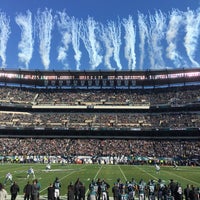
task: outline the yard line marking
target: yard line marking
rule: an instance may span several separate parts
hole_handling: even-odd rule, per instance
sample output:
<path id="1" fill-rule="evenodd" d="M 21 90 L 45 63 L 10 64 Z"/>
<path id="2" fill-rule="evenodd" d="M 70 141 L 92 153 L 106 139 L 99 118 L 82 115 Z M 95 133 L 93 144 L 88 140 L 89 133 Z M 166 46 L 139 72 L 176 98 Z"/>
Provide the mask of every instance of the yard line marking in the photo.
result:
<path id="1" fill-rule="evenodd" d="M 156 180 L 158 180 L 158 178 L 147 172 L 147 171 L 140 168 L 134 165 L 133 164 L 134 167 L 147 174 Z"/>
<path id="2" fill-rule="evenodd" d="M 96 179 L 101 170 L 103 166 L 102 164 L 101 166 L 97 172 L 94 178 L 95 179 Z M 86 197 L 88 195 L 89 189 L 87 189 L 86 193 Z"/>
<path id="3" fill-rule="evenodd" d="M 178 175 L 174 173 L 167 171 L 166 172 L 166 173 L 171 174 L 173 175 L 171 176 L 175 176 L 181 179 L 183 179 L 190 182 L 195 184 L 198 185 L 200 184 L 200 183 L 199 183 L 195 181 L 193 181 L 184 177 Z"/>
<path id="4" fill-rule="evenodd" d="M 101 166 L 94 178 L 95 179 L 96 179 L 101 170 L 103 166 L 102 164 Z"/>
<path id="5" fill-rule="evenodd" d="M 127 180 L 127 179 L 125 175 L 120 166 L 119 164 L 118 166 L 119 168 L 121 173 L 123 176 L 125 180 L 126 182 Z"/>

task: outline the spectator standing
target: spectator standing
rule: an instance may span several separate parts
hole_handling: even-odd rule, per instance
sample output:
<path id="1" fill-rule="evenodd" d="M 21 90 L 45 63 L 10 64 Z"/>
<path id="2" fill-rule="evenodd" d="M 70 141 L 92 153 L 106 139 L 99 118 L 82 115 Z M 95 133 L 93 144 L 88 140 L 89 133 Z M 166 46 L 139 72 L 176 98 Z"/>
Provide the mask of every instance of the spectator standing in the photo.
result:
<path id="1" fill-rule="evenodd" d="M 114 200 L 119 200 L 120 195 L 120 191 L 117 183 L 114 183 L 114 187 L 113 185 L 112 190 Z"/>
<path id="2" fill-rule="evenodd" d="M 39 183 L 38 179 L 35 179 L 37 185 L 38 191 L 38 200 L 39 200 L 40 196 L 40 192 L 41 186 L 40 181 Z"/>
<path id="3" fill-rule="evenodd" d="M 97 200 L 100 200 L 101 196 L 101 179 L 99 177 L 96 183 L 98 187 L 97 192 Z"/>
<path id="4" fill-rule="evenodd" d="M 155 182 L 152 180 L 150 180 L 148 184 L 148 199 L 151 200 L 155 200 L 155 196 L 156 186 Z"/>
<path id="5" fill-rule="evenodd" d="M 108 188 L 109 190 L 110 186 L 107 182 L 106 183 L 103 179 L 100 186 L 101 190 L 102 198 L 105 199 L 103 198 L 108 199 L 109 199 Z"/>
<path id="6" fill-rule="evenodd" d="M 157 199 L 160 200 L 164 199 L 165 191 L 164 193 L 165 189 L 165 181 L 160 179 L 158 180 L 157 189 Z"/>
<path id="7" fill-rule="evenodd" d="M 128 185 L 128 189 L 129 197 L 130 200 L 134 200 L 135 199 L 135 195 L 137 188 L 137 184 L 134 178 L 132 178 Z"/>
<path id="8" fill-rule="evenodd" d="M 72 182 L 70 182 L 69 186 L 68 184 L 67 193 L 67 200 L 74 200 L 74 186 Z"/>
<path id="9" fill-rule="evenodd" d="M 11 200 L 15 200 L 19 191 L 20 191 L 20 189 L 17 183 L 14 181 L 10 188 L 11 198 Z"/>
<path id="10" fill-rule="evenodd" d="M 38 181 L 34 180 L 31 188 L 31 200 L 38 200 L 39 193 L 39 189 L 37 183 L 37 182 Z"/>
<path id="11" fill-rule="evenodd" d="M 120 199 L 123 200 L 129 200 L 129 196 L 126 192 L 125 188 L 125 184 L 123 187 L 123 190 L 121 194 L 120 195 Z"/>
<path id="12" fill-rule="evenodd" d="M 182 188 L 180 184 L 181 183 L 177 183 L 176 193 L 174 198 L 176 199 L 174 200 L 182 200 L 183 198 L 183 193 Z"/>
<path id="13" fill-rule="evenodd" d="M 176 183 L 172 180 L 174 179 L 171 179 L 169 184 L 169 188 L 171 192 L 171 194 L 174 198 L 175 197 L 176 189 Z"/>
<path id="14" fill-rule="evenodd" d="M 138 199 L 141 200 L 145 200 L 146 198 L 146 184 L 143 179 L 141 179 L 138 185 Z"/>
<path id="15" fill-rule="evenodd" d="M 196 200 L 195 195 L 195 189 L 194 185 L 191 185 L 191 188 L 189 194 L 189 199 L 192 200 Z"/>
<path id="16" fill-rule="evenodd" d="M 79 196 L 79 189 L 81 182 L 79 178 L 78 178 L 75 183 L 74 187 L 75 191 L 74 190 L 75 196 L 75 200 L 78 200 Z"/>
<path id="17" fill-rule="evenodd" d="M 54 200 L 55 196 L 55 188 L 54 188 L 52 183 L 51 182 L 47 190 L 48 194 L 48 200 Z"/>
<path id="18" fill-rule="evenodd" d="M 189 200 L 191 198 L 189 197 L 190 191 L 190 185 L 188 184 L 184 190 L 184 194 L 185 200 Z"/>
<path id="19" fill-rule="evenodd" d="M 85 196 L 86 190 L 84 183 L 80 183 L 79 190 L 79 200 L 85 200 Z"/>
<path id="20" fill-rule="evenodd" d="M 2 183 L 0 183 L 0 200 L 6 200 L 8 195 L 6 190 L 4 188 Z"/>
<path id="21" fill-rule="evenodd" d="M 170 189 L 168 189 L 167 192 L 166 196 L 166 200 L 174 200 L 174 198 L 171 193 Z"/>
<path id="22" fill-rule="evenodd" d="M 98 186 L 97 184 L 93 179 L 91 183 L 89 186 L 89 194 L 88 199 L 93 200 L 97 200 L 97 196 Z"/>
<path id="23" fill-rule="evenodd" d="M 195 200 L 199 200 L 199 196 L 200 192 L 199 191 L 199 187 L 195 187 L 194 190 L 194 194 Z"/>
<path id="24" fill-rule="evenodd" d="M 24 200 L 30 200 L 31 198 L 31 189 L 32 187 L 29 181 L 28 181 L 26 185 L 25 185 L 23 190 L 24 196 Z"/>

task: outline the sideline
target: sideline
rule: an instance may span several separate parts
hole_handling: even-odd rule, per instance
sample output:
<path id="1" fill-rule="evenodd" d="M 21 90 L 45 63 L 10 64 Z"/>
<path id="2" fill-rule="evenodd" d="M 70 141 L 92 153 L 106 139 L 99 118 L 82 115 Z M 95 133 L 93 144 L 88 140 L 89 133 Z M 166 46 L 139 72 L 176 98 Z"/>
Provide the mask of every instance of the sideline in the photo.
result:
<path id="1" fill-rule="evenodd" d="M 17 196 L 16 200 L 24 200 L 24 196 L 22 195 L 17 195 Z M 42 195 L 41 197 L 40 195 L 40 200 L 48 200 L 47 195 Z M 60 200 L 66 200 L 67 198 L 66 194 L 65 196 L 60 196 Z M 11 195 L 9 195 L 8 194 L 7 199 L 11 199 Z M 113 200 L 113 197 L 109 197 L 110 200 Z M 87 199 L 87 196 L 85 196 L 85 199 Z"/>

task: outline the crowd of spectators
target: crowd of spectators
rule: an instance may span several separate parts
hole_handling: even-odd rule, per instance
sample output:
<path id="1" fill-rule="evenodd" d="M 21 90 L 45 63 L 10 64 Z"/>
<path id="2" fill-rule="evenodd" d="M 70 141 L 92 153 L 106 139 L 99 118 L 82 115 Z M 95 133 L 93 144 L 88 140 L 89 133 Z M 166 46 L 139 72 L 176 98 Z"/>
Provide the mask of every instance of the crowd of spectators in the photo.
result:
<path id="1" fill-rule="evenodd" d="M 13 103 L 32 104 L 57 104 L 74 105 L 80 103 L 103 104 L 101 103 L 110 104 L 141 104 L 148 103 L 152 105 L 163 104 L 182 104 L 198 102 L 200 95 L 200 86 L 187 86 L 167 88 L 142 89 L 126 90 L 118 89 L 114 90 L 98 89 L 100 90 L 90 89 L 86 90 L 76 89 L 50 89 L 28 88 L 8 87 L 2 86 L 0 88 L 1 102 Z"/>
<path id="2" fill-rule="evenodd" d="M 131 129 L 132 128 L 142 128 L 140 129 L 156 128 L 160 129 L 165 128 L 177 129 L 192 128 L 196 128 L 200 127 L 200 112 L 181 112 L 153 113 L 133 113 L 127 112 L 115 113 L 111 113 L 95 112 L 91 113 L 79 112 L 41 112 L 21 112 L 1 111 L 0 114 L 1 121 L 0 124 L 1 127 L 29 127 L 58 128 L 69 129 L 71 128 L 79 130 L 85 130 L 92 129 L 97 130 L 103 128 L 107 129 L 112 128 L 120 129 L 125 128 Z"/>
<path id="3" fill-rule="evenodd" d="M 100 112 L 73 112 L 69 111 L 63 112 L 25 112 L 5 111 L 1 110 L 0 113 L 1 120 L 0 127 L 29 127 L 60 128 L 82 130 L 108 128 L 114 128 L 118 129 L 125 128 L 139 128 L 143 129 L 148 128 L 158 129 L 163 128 L 175 129 L 196 128 L 200 128 L 200 114 L 196 111 L 168 112 L 143 113 L 129 112 L 112 112 L 108 113 Z M 0 143 L 0 152 L 4 155 L 67 155 L 85 155 L 94 156 L 99 155 L 103 156 L 118 155 L 146 156 L 155 157 L 170 157 L 183 156 L 187 157 L 197 155 L 200 150 L 200 141 L 189 141 L 143 140 L 135 139 L 125 140 L 103 139 L 105 140 L 95 139 L 55 139 L 13 138 L 1 138 Z M 181 87 L 139 90 L 78 90 L 80 89 L 72 90 L 27 88 L 5 87 L 0 87 L 1 104 L 28 104 L 33 105 L 37 104 L 42 105 L 48 104 L 55 105 L 63 104 L 68 105 L 75 105 L 83 103 L 96 104 L 110 104 L 114 105 L 131 104 L 141 104 L 150 103 L 151 105 L 164 104 L 179 104 L 194 103 L 199 101 L 200 93 L 200 86 L 186 87 Z"/>
<path id="4" fill-rule="evenodd" d="M 5 103 L 14 104 L 34 104 L 45 105 L 49 104 L 54 105 L 59 105 L 63 104 L 68 105 L 87 104 L 110 104 L 114 105 L 129 104 L 144 104 L 149 103 L 152 105 L 169 104 L 173 105 L 176 104 L 194 103 L 199 101 L 200 93 L 200 87 L 196 86 L 190 87 L 183 87 L 166 88 L 139 90 L 78 90 L 44 89 L 28 88 L 6 87 L 0 87 L 1 100 L 1 104 Z M 112 128 L 162 128 L 197 128 L 200 126 L 199 113 L 189 112 L 171 113 L 108 113 L 98 113 L 100 112 L 92 113 L 55 113 L 51 112 L 45 113 L 28 113 L 2 112 L 0 114 L 1 119 L 0 126 L 31 127 L 67 128 L 83 129 L 83 130 L 87 129 Z"/>
<path id="5" fill-rule="evenodd" d="M 186 140 L 157 140 L 125 139 L 58 139 L 60 138 L 51 139 L 25 138 L 1 138 L 0 143 L 0 148 L 1 156 L 30 156 L 45 155 L 66 156 L 114 156 L 130 156 L 134 157 L 138 156 L 142 156 L 155 158 L 160 157 L 167 157 L 171 158 L 182 157 L 187 158 L 191 157 L 198 156 L 200 149 L 200 141 Z"/>

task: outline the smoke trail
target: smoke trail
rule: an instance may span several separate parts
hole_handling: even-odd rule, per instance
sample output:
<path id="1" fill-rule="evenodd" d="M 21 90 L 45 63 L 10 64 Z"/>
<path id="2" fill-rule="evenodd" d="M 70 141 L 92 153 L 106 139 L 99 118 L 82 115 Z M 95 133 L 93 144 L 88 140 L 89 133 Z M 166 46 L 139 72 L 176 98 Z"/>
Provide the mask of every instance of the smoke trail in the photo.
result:
<path id="1" fill-rule="evenodd" d="M 2 66 L 0 67 L 5 68 L 6 66 L 6 53 L 7 43 L 9 38 L 10 32 L 11 34 L 10 27 L 10 20 L 6 15 L 5 13 L 1 12 L 0 13 L 0 57 L 2 61 Z"/>
<path id="2" fill-rule="evenodd" d="M 114 70 L 114 69 L 111 64 L 110 59 L 113 55 L 114 48 L 113 47 L 110 37 L 110 33 L 108 27 L 101 25 L 101 33 L 100 37 L 105 46 L 106 51 L 105 54 L 104 58 L 105 66 L 110 70 Z"/>
<path id="3" fill-rule="evenodd" d="M 194 59 L 195 55 L 195 51 L 198 43 L 199 32 L 200 20 L 200 16 L 199 11 L 197 14 L 190 10 L 188 10 L 185 14 L 186 19 L 185 20 L 185 28 L 186 34 L 184 40 L 184 45 L 188 56 L 190 60 L 195 67 L 199 67 L 199 65 Z"/>
<path id="4" fill-rule="evenodd" d="M 80 22 L 73 17 L 71 20 L 71 24 L 72 24 L 71 28 L 72 34 L 72 45 L 75 53 L 74 58 L 76 61 L 76 70 L 80 70 L 80 61 L 82 53 L 81 52 L 79 49 L 80 49 Z"/>
<path id="5" fill-rule="evenodd" d="M 82 30 L 81 35 L 82 40 L 89 55 L 90 62 L 91 68 L 93 71 L 102 61 L 102 57 L 103 56 L 99 55 L 100 49 L 100 45 L 98 41 L 96 39 L 96 34 L 98 34 L 99 26 L 99 25 L 93 18 L 89 17 L 88 18 L 86 22 L 87 23 L 83 23 L 83 21 L 81 21 Z"/>
<path id="6" fill-rule="evenodd" d="M 123 20 L 123 25 L 125 29 L 125 37 L 124 35 L 125 41 L 125 57 L 128 61 L 128 69 L 131 70 L 136 68 L 136 55 L 135 50 L 136 36 L 136 32 L 133 20 L 131 16 L 129 16 L 128 20 L 126 19 Z"/>
<path id="7" fill-rule="evenodd" d="M 20 14 L 16 16 L 15 20 L 19 27 L 20 27 L 21 31 L 21 40 L 18 45 L 18 49 L 21 51 L 18 54 L 19 61 L 25 64 L 26 68 L 28 68 L 29 63 L 32 57 L 33 51 L 34 40 L 33 39 L 33 32 L 32 19 L 32 15 L 30 11 L 28 10 L 26 15 L 24 15 Z"/>
<path id="8" fill-rule="evenodd" d="M 139 31 L 140 41 L 139 45 L 140 53 L 140 58 L 139 69 L 142 70 L 144 66 L 143 66 L 145 55 L 145 42 L 148 36 L 148 30 L 147 25 L 146 18 L 143 14 L 139 12 L 138 15 L 138 25 Z"/>
<path id="9" fill-rule="evenodd" d="M 113 22 L 114 21 L 109 21 L 108 24 L 108 28 L 113 48 L 114 58 L 115 61 L 119 70 L 122 70 L 122 66 L 120 60 L 120 54 L 121 38 L 121 24 L 119 21 L 118 24 Z"/>
<path id="10" fill-rule="evenodd" d="M 39 45 L 39 51 L 42 61 L 43 64 L 45 68 L 45 70 L 48 70 L 50 62 L 49 53 L 50 55 L 51 41 L 51 34 L 53 27 L 53 17 L 51 13 L 51 10 L 45 9 L 45 11 L 41 12 L 38 10 L 36 18 L 36 21 L 38 29 Z"/>
<path id="11" fill-rule="evenodd" d="M 168 29 L 166 33 L 166 38 L 168 46 L 166 49 L 166 56 L 174 62 L 175 67 L 180 67 L 182 58 L 178 51 L 177 50 L 177 46 L 176 42 L 179 29 L 183 22 L 183 17 L 181 12 L 177 10 L 173 10 L 170 16 L 169 22 Z"/>
<path id="12" fill-rule="evenodd" d="M 59 12 L 59 18 L 57 22 L 59 30 L 60 30 L 62 37 L 62 47 L 61 45 L 58 49 L 58 55 L 57 60 L 62 62 L 64 65 L 66 70 L 68 67 L 68 63 L 66 63 L 67 52 L 69 48 L 69 44 L 71 43 L 71 20 L 69 16 L 64 12 Z"/>
<path id="13" fill-rule="evenodd" d="M 166 22 L 166 18 L 162 12 L 160 10 L 159 12 L 155 12 L 155 16 L 151 15 L 149 16 L 150 24 L 149 35 L 148 39 L 149 49 L 149 57 L 151 65 L 151 68 L 155 69 L 159 69 L 165 67 L 165 64 L 163 58 L 162 52 L 163 52 L 161 44 L 161 42 L 165 35 L 165 31 L 166 25 L 165 27 Z"/>

